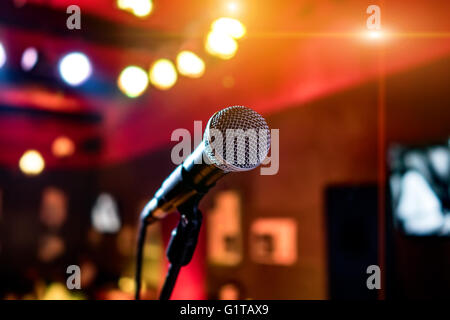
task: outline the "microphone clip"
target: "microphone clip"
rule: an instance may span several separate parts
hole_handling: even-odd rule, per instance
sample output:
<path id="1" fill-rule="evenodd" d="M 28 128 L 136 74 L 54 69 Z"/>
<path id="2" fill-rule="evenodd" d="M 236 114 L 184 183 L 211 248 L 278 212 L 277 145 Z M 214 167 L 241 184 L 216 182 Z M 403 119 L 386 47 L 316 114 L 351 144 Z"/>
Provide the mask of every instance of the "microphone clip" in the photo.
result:
<path id="1" fill-rule="evenodd" d="M 182 204 L 177 208 L 180 214 L 180 219 L 176 228 L 173 229 L 168 247 L 166 253 L 169 262 L 174 265 L 184 266 L 188 264 L 191 260 L 196 247 L 203 217 L 201 212 L 198 208 L 199 199 L 204 195 L 199 195 Z"/>
<path id="2" fill-rule="evenodd" d="M 188 201 L 184 203 L 177 208 L 180 214 L 180 219 L 177 226 L 173 229 L 168 247 L 166 253 L 166 255 L 170 263 L 169 269 L 160 296 L 160 300 L 168 300 L 171 295 L 177 279 L 181 267 L 186 266 L 192 259 L 197 243 L 203 217 L 201 212 L 198 208 L 198 204 L 203 195 L 204 194 L 197 194 Z"/>

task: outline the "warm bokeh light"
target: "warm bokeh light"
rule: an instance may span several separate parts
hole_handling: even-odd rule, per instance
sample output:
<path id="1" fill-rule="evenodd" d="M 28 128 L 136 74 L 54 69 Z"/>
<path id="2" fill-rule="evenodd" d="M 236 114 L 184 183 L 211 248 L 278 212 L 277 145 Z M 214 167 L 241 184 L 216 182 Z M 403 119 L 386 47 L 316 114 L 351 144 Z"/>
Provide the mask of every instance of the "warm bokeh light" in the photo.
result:
<path id="1" fill-rule="evenodd" d="M 121 91 L 130 98 L 134 98 L 139 96 L 145 91 L 148 86 L 148 82 L 149 82 L 147 73 L 142 68 L 135 66 L 128 66 L 123 70 L 119 76 L 118 81 L 118 85 Z"/>
<path id="2" fill-rule="evenodd" d="M 231 18 L 225 17 L 223 17 L 216 20 L 212 23 L 211 28 L 212 31 L 225 34 L 235 39 L 237 39 L 241 38 L 245 35 L 246 31 L 245 27 L 239 20 Z"/>
<path id="3" fill-rule="evenodd" d="M 219 291 L 219 299 L 222 300 L 238 300 L 239 298 L 240 293 L 238 287 L 235 285 L 231 283 L 230 284 L 226 284 L 221 287 Z"/>
<path id="4" fill-rule="evenodd" d="M 135 287 L 134 279 L 130 277 L 121 277 L 118 282 L 118 286 L 121 291 L 131 294 L 134 293 Z"/>
<path id="5" fill-rule="evenodd" d="M 75 52 L 68 54 L 61 59 L 59 66 L 59 69 L 62 79 L 70 85 L 75 86 L 81 85 L 83 83 L 90 77 L 91 73 L 91 65 L 89 60 L 87 56 L 82 53 L 78 52 Z"/>
<path id="6" fill-rule="evenodd" d="M 0 68 L 3 67 L 6 62 L 7 57 L 6 54 L 4 47 L 2 43 L 0 43 Z"/>
<path id="7" fill-rule="evenodd" d="M 53 141 L 52 147 L 52 151 L 53 155 L 60 158 L 67 157 L 68 157 L 74 154 L 75 150 L 75 145 L 73 141 L 69 138 L 65 136 L 61 136 L 57 138 Z"/>
<path id="8" fill-rule="evenodd" d="M 185 76 L 196 78 L 200 77 L 204 74 L 205 68 L 205 64 L 202 59 L 192 52 L 188 51 L 181 51 L 177 57 L 177 66 L 179 73 Z"/>
<path id="9" fill-rule="evenodd" d="M 223 32 L 211 31 L 208 35 L 206 40 L 205 47 L 206 51 L 212 55 L 216 56 L 223 59 L 229 59 L 233 57 L 238 49 L 238 45 L 235 39 Z"/>
<path id="10" fill-rule="evenodd" d="M 24 153 L 20 159 L 19 164 L 21 171 L 27 175 L 36 175 L 40 174 L 43 170 L 45 166 L 45 163 L 43 158 L 39 152 L 35 150 L 29 150 Z"/>
<path id="11" fill-rule="evenodd" d="M 156 88 L 164 90 L 170 88 L 176 83 L 177 79 L 177 73 L 174 64 L 170 60 L 166 59 L 158 59 L 152 66 L 150 70 L 150 81 Z"/>
<path id="12" fill-rule="evenodd" d="M 136 16 L 139 17 L 145 17 L 149 15 L 152 11 L 153 9 L 153 4 L 152 0 L 117 0 L 117 5 L 120 9 L 131 12 L 132 13 Z"/>
<path id="13" fill-rule="evenodd" d="M 21 66 L 24 71 L 30 71 L 36 64 L 38 60 L 38 53 L 37 49 L 33 47 L 29 47 L 23 52 L 21 60 Z"/>

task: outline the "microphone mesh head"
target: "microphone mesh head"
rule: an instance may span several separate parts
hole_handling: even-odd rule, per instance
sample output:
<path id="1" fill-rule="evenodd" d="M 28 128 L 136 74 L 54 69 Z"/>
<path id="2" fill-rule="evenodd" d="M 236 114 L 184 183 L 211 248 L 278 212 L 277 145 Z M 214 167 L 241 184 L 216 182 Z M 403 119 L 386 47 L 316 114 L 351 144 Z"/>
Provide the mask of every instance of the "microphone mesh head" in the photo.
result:
<path id="1" fill-rule="evenodd" d="M 241 106 L 232 106 L 217 112 L 211 117 L 206 128 L 204 136 L 205 150 L 205 155 L 210 162 L 221 169 L 228 172 L 237 171 L 244 171 L 256 168 L 266 157 L 270 148 L 270 130 L 264 118 L 258 113 L 251 109 Z"/>

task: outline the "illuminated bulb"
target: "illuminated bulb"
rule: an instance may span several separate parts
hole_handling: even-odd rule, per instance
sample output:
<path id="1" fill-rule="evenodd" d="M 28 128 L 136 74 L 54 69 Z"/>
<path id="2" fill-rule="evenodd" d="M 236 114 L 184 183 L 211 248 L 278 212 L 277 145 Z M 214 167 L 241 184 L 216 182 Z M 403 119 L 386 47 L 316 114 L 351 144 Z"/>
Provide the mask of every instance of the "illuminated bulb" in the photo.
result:
<path id="1" fill-rule="evenodd" d="M 231 37 L 223 32 L 211 31 L 208 35 L 206 41 L 205 47 L 206 51 L 212 55 L 216 56 L 223 59 L 228 59 L 232 58 L 235 54 L 237 50 L 238 46 L 236 40 Z"/>
<path id="2" fill-rule="evenodd" d="M 21 60 L 21 66 L 24 71 L 30 71 L 36 64 L 38 60 L 38 51 L 33 47 L 29 47 L 23 52 Z"/>
<path id="3" fill-rule="evenodd" d="M 179 73 L 185 76 L 196 78 L 200 77 L 203 75 L 205 68 L 205 64 L 202 59 L 192 52 L 188 51 L 183 51 L 178 54 L 177 59 L 177 66 Z"/>
<path id="4" fill-rule="evenodd" d="M 158 59 L 152 66 L 150 70 L 150 81 L 156 88 L 164 90 L 168 89 L 176 83 L 177 79 L 177 73 L 174 64 L 170 60 L 166 59 Z"/>
<path id="5" fill-rule="evenodd" d="M 85 54 L 79 52 L 75 52 L 67 55 L 62 58 L 59 65 L 59 69 L 62 79 L 70 85 L 75 86 L 81 85 L 83 83 L 88 79 L 91 74 L 91 65 L 89 60 Z"/>
<path id="6" fill-rule="evenodd" d="M 139 96 L 145 91 L 147 87 L 149 82 L 147 73 L 141 68 L 136 66 L 128 66 L 123 70 L 119 76 L 118 81 L 118 85 L 121 91 L 130 98 L 134 98 Z"/>
<path id="7" fill-rule="evenodd" d="M 223 17 L 214 21 L 211 26 L 212 31 L 225 34 L 233 38 L 237 39 L 241 38 L 245 35 L 246 31 L 245 27 L 239 20 L 231 18 Z"/>
<path id="8" fill-rule="evenodd" d="M 57 157 L 61 158 L 71 156 L 75 151 L 75 145 L 71 139 L 65 136 L 61 136 L 54 140 L 54 141 L 52 145 L 52 153 Z"/>
<path id="9" fill-rule="evenodd" d="M 45 166 L 45 163 L 43 158 L 39 152 L 35 150 L 29 150 L 24 153 L 20 159 L 19 164 L 21 171 L 27 175 L 36 175 L 40 174 L 43 170 Z"/>
<path id="10" fill-rule="evenodd" d="M 143 17 L 147 16 L 152 12 L 153 8 L 153 2 L 150 0 L 117 0 L 117 5 L 120 9 L 128 11 L 139 17 Z"/>
<path id="11" fill-rule="evenodd" d="M 3 67 L 6 62 L 7 58 L 5 50 L 3 44 L 0 43 L 0 68 Z"/>

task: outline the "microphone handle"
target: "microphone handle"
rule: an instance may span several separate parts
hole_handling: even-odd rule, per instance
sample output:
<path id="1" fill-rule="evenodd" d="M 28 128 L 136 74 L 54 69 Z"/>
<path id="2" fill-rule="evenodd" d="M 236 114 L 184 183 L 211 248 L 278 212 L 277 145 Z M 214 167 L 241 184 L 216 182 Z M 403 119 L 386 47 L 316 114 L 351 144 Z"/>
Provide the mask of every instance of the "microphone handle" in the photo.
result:
<path id="1" fill-rule="evenodd" d="M 152 200 L 146 206 L 141 214 L 141 218 L 144 222 L 148 222 L 161 219 L 194 196 L 200 194 L 206 194 L 210 188 L 214 186 L 217 180 L 228 173 L 212 164 L 208 164 L 203 157 L 205 146 L 203 140 L 186 160 L 181 164 L 165 179 L 160 188 L 155 194 Z"/>

